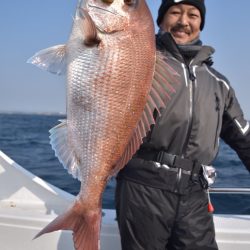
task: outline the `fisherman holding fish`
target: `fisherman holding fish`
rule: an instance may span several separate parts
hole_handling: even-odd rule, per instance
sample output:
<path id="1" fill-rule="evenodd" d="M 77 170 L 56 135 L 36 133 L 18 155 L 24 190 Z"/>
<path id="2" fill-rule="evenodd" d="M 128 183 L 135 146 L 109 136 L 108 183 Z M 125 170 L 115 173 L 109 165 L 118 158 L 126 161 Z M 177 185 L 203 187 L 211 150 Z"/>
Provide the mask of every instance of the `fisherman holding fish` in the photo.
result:
<path id="1" fill-rule="evenodd" d="M 118 222 L 121 236 L 122 250 L 129 250 L 214 250 L 218 248 L 215 238 L 215 232 L 211 207 L 207 190 L 214 180 L 215 174 L 214 168 L 210 166 L 217 154 L 219 145 L 219 136 L 235 150 L 246 167 L 250 170 L 250 135 L 249 122 L 245 120 L 243 114 L 232 87 L 227 79 L 212 67 L 213 63 L 211 57 L 214 51 L 211 47 L 202 45 L 200 34 L 204 27 L 206 10 L 204 0 L 163 0 L 158 12 L 157 23 L 160 29 L 156 37 L 157 48 L 164 53 L 166 62 L 180 75 L 181 82 L 176 88 L 176 92 L 160 116 L 155 112 L 156 123 L 148 134 L 140 148 L 129 163 L 120 171 L 117 177 L 116 204 Z"/>
<path id="2" fill-rule="evenodd" d="M 174 91 L 174 87 L 177 83 L 177 75 L 164 59 L 164 57 L 160 52 L 156 52 L 154 27 L 153 19 L 145 0 L 79 0 L 76 9 L 71 32 L 66 43 L 57 45 L 41 50 L 27 61 L 42 69 L 58 75 L 66 74 L 67 96 L 67 119 L 61 120 L 59 124 L 50 130 L 50 142 L 55 153 L 59 160 L 68 172 L 74 177 L 81 181 L 80 191 L 72 205 L 69 209 L 57 217 L 36 235 L 36 238 L 44 234 L 59 230 L 72 230 L 75 250 L 99 250 L 101 246 L 100 237 L 100 231 L 102 215 L 102 196 L 109 178 L 125 166 L 139 148 L 151 125 L 155 123 L 153 115 L 154 109 L 160 115 Z"/>
<path id="3" fill-rule="evenodd" d="M 145 0 L 79 0 L 77 6 L 70 35 L 67 42 L 39 51 L 27 61 L 42 69 L 59 75 L 66 74 L 67 92 L 67 118 L 50 130 L 50 142 L 59 160 L 71 175 L 81 181 L 81 188 L 71 207 L 57 217 L 38 233 L 36 237 L 58 230 L 72 230 L 75 250 L 99 250 L 101 245 L 100 238 L 102 195 L 109 179 L 121 169 L 117 177 L 116 206 L 123 250 L 182 250 L 217 249 L 212 214 L 207 211 L 208 199 L 207 188 L 213 181 L 215 174 L 214 169 L 210 165 L 218 151 L 219 136 L 235 150 L 245 165 L 250 169 L 250 142 L 249 123 L 245 120 L 233 90 L 227 79 L 213 68 L 211 57 L 214 49 L 202 45 L 199 36 L 205 21 L 205 6 L 203 0 L 163 0 L 157 21 L 160 28 L 156 41 L 152 16 Z"/>

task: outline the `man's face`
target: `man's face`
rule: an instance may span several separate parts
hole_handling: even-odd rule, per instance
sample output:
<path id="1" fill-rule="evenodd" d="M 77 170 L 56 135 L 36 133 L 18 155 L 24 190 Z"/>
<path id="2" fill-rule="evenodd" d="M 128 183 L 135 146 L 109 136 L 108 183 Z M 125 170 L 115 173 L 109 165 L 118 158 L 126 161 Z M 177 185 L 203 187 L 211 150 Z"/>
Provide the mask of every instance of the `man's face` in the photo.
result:
<path id="1" fill-rule="evenodd" d="M 166 13 L 160 26 L 163 31 L 166 32 L 170 32 L 174 39 L 177 44 L 187 44 L 198 38 L 200 33 L 201 18 L 200 11 L 195 7 L 191 5 L 183 4 L 179 4 L 177 5 L 171 6 Z"/>

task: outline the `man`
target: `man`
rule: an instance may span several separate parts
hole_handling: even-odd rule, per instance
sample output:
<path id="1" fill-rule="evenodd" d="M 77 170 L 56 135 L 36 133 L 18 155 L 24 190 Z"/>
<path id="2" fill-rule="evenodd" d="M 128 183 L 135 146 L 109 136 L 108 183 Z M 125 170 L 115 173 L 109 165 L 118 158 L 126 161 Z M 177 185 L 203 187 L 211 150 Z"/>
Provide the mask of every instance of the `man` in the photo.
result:
<path id="1" fill-rule="evenodd" d="M 226 78 L 211 67 L 212 63 L 211 56 L 214 51 L 211 47 L 203 46 L 199 38 L 205 22 L 205 5 L 203 0 L 163 0 L 159 9 L 157 23 L 161 27 L 156 39 L 157 47 L 164 53 L 168 62 L 181 76 L 181 83 L 177 88 L 175 94 L 160 118 L 158 117 L 155 125 L 134 157 L 119 173 L 117 179 L 116 204 L 119 227 L 121 235 L 122 250 L 213 250 L 218 249 L 215 239 L 215 233 L 212 215 L 208 210 L 208 196 L 206 192 L 208 181 L 203 175 L 205 171 L 202 166 L 211 164 L 216 156 L 220 137 L 236 151 L 246 167 L 250 170 L 250 133 L 249 124 L 244 117 L 233 90 Z"/>

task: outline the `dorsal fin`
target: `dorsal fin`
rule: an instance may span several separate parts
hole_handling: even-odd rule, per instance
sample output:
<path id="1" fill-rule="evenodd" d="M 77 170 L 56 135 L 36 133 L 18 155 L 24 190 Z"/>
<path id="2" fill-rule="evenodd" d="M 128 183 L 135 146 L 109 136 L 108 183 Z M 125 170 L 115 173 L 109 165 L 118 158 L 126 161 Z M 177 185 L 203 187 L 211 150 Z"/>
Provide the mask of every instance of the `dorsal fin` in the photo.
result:
<path id="1" fill-rule="evenodd" d="M 157 110 L 159 117 L 161 115 L 171 97 L 175 92 L 175 85 L 178 84 L 178 75 L 168 64 L 165 60 L 161 52 L 157 51 L 156 56 L 156 62 L 154 75 L 151 88 L 145 108 L 139 121 L 137 126 L 133 132 L 131 139 L 124 152 L 124 153 L 118 162 L 115 170 L 117 171 L 127 164 L 127 163 L 139 148 L 142 142 L 142 139 L 146 136 L 150 129 L 151 125 L 155 123 L 154 111 Z"/>

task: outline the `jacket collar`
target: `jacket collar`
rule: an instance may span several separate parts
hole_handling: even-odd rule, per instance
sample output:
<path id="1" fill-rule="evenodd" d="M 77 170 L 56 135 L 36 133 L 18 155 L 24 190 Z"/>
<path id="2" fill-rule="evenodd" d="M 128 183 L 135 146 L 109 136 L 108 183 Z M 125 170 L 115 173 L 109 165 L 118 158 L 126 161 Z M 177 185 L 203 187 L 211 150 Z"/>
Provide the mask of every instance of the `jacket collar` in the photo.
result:
<path id="1" fill-rule="evenodd" d="M 175 58 L 179 61 L 186 64 L 186 63 L 182 55 L 178 46 L 172 37 L 170 33 L 166 32 L 165 33 L 156 35 L 156 41 L 157 49 L 168 52 L 169 53 Z M 214 52 L 215 51 L 212 47 L 208 46 L 200 46 L 200 49 L 196 55 L 191 62 L 191 65 L 200 65 L 203 63 L 207 63 L 211 65 L 211 56 Z"/>

